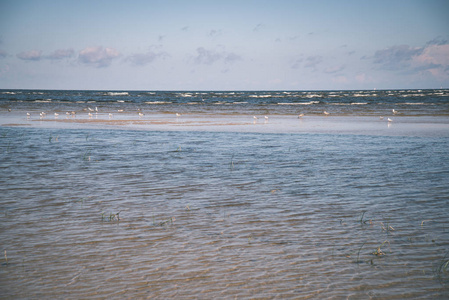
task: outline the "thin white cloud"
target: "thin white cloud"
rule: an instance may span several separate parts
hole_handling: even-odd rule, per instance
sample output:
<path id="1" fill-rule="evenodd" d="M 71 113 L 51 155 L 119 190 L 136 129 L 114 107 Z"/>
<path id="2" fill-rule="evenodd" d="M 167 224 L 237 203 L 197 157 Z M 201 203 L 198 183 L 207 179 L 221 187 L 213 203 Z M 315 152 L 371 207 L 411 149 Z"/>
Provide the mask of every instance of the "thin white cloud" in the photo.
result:
<path id="1" fill-rule="evenodd" d="M 217 29 L 213 29 L 209 31 L 208 36 L 211 37 L 217 37 L 221 35 L 222 34 L 222 30 L 221 29 L 215 30 Z"/>
<path id="2" fill-rule="evenodd" d="M 194 58 L 194 62 L 197 64 L 201 64 L 210 65 L 214 64 L 215 62 L 222 61 L 227 64 L 231 64 L 240 60 L 243 60 L 241 56 L 237 54 L 232 52 L 212 50 L 205 49 L 204 47 L 200 47 L 198 48 L 197 49 L 197 54 Z"/>
<path id="3" fill-rule="evenodd" d="M 261 30 L 265 27 L 265 24 L 261 23 L 257 24 L 253 29 L 253 32 L 257 32 Z"/>
<path id="4" fill-rule="evenodd" d="M 42 51 L 38 50 L 32 50 L 28 51 L 22 52 L 16 55 L 18 58 L 23 60 L 30 61 L 38 61 L 42 59 Z"/>
<path id="5" fill-rule="evenodd" d="M 413 74 L 426 73 L 430 74 L 435 78 L 441 80 L 445 80 L 449 79 L 449 42 L 446 40 L 438 39 L 434 39 L 425 44 L 423 47 L 411 47 L 407 45 L 392 46 L 392 47 L 385 49 L 376 51 L 373 57 L 371 57 L 373 63 L 379 65 L 381 69 L 399 72 L 405 74 Z"/>
<path id="6" fill-rule="evenodd" d="M 235 62 L 243 60 L 241 56 L 231 52 L 232 53 L 226 53 L 224 57 L 224 62 L 227 64 L 231 64 Z"/>
<path id="7" fill-rule="evenodd" d="M 51 54 L 47 56 L 44 57 L 51 60 L 60 60 L 66 58 L 70 58 L 74 56 L 74 50 L 69 48 L 70 49 L 60 49 L 56 50 Z"/>
<path id="8" fill-rule="evenodd" d="M 325 69 L 324 72 L 330 74 L 338 73 L 344 70 L 347 67 L 344 65 L 335 65 L 337 66 L 332 66 Z"/>
<path id="9" fill-rule="evenodd" d="M 93 66 L 98 68 L 107 67 L 111 64 L 114 59 L 118 58 L 121 54 L 116 50 L 112 48 L 104 48 L 100 46 L 96 47 L 88 47 L 80 51 L 78 58 L 79 62 L 88 65 Z"/>
<path id="10" fill-rule="evenodd" d="M 393 46 L 389 48 L 376 51 L 373 58 L 373 63 L 381 65 L 382 68 L 389 70 L 393 70 L 402 69 L 408 66 L 413 56 L 421 55 L 423 48 L 417 47 L 411 47 L 407 45 L 396 45 L 398 46 Z"/>
<path id="11" fill-rule="evenodd" d="M 198 47 L 200 48 L 197 48 L 197 55 L 194 59 L 195 63 L 199 64 L 203 64 L 210 65 L 219 60 L 223 57 L 222 56 L 221 54 L 214 50 L 208 50 L 202 47 Z"/>
<path id="12" fill-rule="evenodd" d="M 311 68 L 316 69 L 317 66 L 323 61 L 323 57 L 319 55 L 313 55 L 315 56 L 310 56 L 306 58 L 306 63 L 304 65 L 305 68 Z"/>
<path id="13" fill-rule="evenodd" d="M 298 58 L 300 59 L 296 59 L 291 66 L 292 69 L 299 69 L 301 67 L 303 60 L 302 58 Z"/>
<path id="14" fill-rule="evenodd" d="M 125 60 L 128 61 L 133 65 L 138 66 L 144 66 L 148 64 L 153 62 L 158 59 L 164 59 L 170 56 L 168 53 L 163 51 L 157 52 L 151 50 L 146 53 L 136 53 L 127 57 Z"/>

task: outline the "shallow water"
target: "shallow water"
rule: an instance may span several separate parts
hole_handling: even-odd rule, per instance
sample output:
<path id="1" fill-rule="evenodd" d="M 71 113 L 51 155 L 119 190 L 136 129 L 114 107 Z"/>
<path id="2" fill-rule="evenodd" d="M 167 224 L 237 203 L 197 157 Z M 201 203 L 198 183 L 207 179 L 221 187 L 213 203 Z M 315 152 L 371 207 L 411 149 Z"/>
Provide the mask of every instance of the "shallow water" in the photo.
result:
<path id="1" fill-rule="evenodd" d="M 172 299 L 177 298 L 314 298 L 387 299 L 422 298 L 443 299 L 449 296 L 449 270 L 440 267 L 449 259 L 449 137 L 378 136 L 366 135 L 198 132 L 27 128 L 2 127 L 0 131 L 0 240 L 7 257 L 0 266 L 0 298 L 128 298 Z"/>

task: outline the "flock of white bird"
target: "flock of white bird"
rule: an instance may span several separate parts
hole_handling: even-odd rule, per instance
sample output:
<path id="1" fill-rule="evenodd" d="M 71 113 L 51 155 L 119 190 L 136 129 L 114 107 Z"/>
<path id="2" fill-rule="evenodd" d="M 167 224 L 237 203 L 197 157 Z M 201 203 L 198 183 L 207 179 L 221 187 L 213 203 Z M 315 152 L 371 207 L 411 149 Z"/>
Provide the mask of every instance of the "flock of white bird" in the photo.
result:
<path id="1" fill-rule="evenodd" d="M 97 106 L 95 109 L 89 107 L 82 110 L 87 111 L 88 111 L 88 117 L 90 118 L 94 117 L 93 112 L 97 115 L 99 111 Z M 74 111 L 70 111 L 72 112 L 66 112 L 66 114 L 67 118 L 76 116 L 76 112 Z M 146 115 L 140 110 L 142 109 L 138 109 L 138 114 L 139 118 L 140 118 Z M 40 119 L 41 119 L 45 118 L 47 114 L 44 112 L 42 112 L 38 115 L 40 115 Z M 392 109 L 393 116 L 399 114 L 398 110 Z M 322 111 L 325 116 L 329 116 L 331 114 L 330 113 L 326 111 Z M 302 113 L 297 116 L 300 119 L 304 117 L 305 115 L 306 114 Z M 257 116 L 253 116 L 254 122 L 255 124 L 259 118 Z M 27 112 L 26 114 L 28 119 L 31 118 L 31 113 Z M 59 113 L 55 112 L 54 114 L 55 118 L 59 118 Z M 268 116 L 264 116 L 265 123 L 266 122 L 267 122 L 269 118 Z M 392 119 L 388 117 L 387 120 L 389 123 L 394 121 Z M 120 113 L 124 112 L 123 108 L 116 111 Z M 108 115 L 110 119 L 111 118 L 113 117 L 113 113 L 109 113 Z M 175 114 L 177 118 L 181 116 L 180 112 Z M 384 120 L 384 116 L 380 116 L 380 120 Z"/>

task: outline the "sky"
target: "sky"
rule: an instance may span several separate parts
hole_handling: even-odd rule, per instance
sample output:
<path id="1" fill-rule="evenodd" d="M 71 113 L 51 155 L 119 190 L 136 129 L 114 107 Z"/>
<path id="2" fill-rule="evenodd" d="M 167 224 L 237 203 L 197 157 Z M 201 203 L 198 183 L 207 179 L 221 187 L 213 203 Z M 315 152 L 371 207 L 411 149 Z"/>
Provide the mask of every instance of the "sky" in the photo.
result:
<path id="1" fill-rule="evenodd" d="M 224 1 L 204 0 L 129 0 L 125 1 L 109 0 L 0 0 L 0 89 L 72 89 L 95 90 L 328 90 L 449 88 L 449 0 L 444 0 L 295 0 L 228 0 Z"/>

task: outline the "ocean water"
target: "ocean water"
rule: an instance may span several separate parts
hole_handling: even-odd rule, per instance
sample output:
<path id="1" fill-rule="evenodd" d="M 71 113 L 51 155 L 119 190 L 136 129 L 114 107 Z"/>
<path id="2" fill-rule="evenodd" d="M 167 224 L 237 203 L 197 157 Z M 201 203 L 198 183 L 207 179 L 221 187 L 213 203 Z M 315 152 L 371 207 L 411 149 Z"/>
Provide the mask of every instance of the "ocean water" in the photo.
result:
<path id="1" fill-rule="evenodd" d="M 140 119 L 135 114 L 139 107 L 149 119 L 151 114 L 218 115 L 270 114 L 270 121 L 287 113 L 297 114 L 285 108 L 301 107 L 319 121 L 332 120 L 333 115 L 369 118 L 398 110 L 403 117 L 448 120 L 447 90 L 423 90 L 427 96 L 399 97 L 413 91 L 376 91 L 384 94 L 395 93 L 394 99 L 366 96 L 368 104 L 333 105 L 318 96 L 320 104 L 276 104 L 268 97 L 248 97 L 252 95 L 265 96 L 268 92 L 227 93 L 244 104 L 203 104 L 191 104 L 176 92 L 153 92 L 147 97 L 144 92 L 16 91 L 2 95 L 0 118 L 7 119 L 13 113 L 18 124 L 0 125 L 0 299 L 99 299 L 110 298 L 143 299 L 251 299 L 255 298 L 286 299 L 447 299 L 449 295 L 449 134 L 407 134 L 374 133 L 365 129 L 355 134 L 340 132 L 250 132 L 220 129 L 184 130 L 181 123 L 178 130 L 135 130 L 131 126 L 93 127 L 63 126 L 50 113 L 76 110 L 76 119 L 90 124 L 107 118 L 108 111 L 133 111 L 124 118 Z M 40 127 L 41 120 L 33 115 L 46 110 L 52 126 Z M 98 119 L 86 117 L 88 107 L 101 109 Z M 166 104 L 145 104 L 153 96 L 173 102 Z M 213 92 L 206 92 L 198 101 L 211 102 Z M 323 92 L 328 98 L 353 92 Z M 333 111 L 330 117 L 320 116 L 323 110 Z M 24 115 L 29 111 L 33 113 L 31 122 Z M 284 92 L 297 95 L 310 95 L 305 92 Z M 342 96 L 338 103 L 352 101 Z"/>
<path id="2" fill-rule="evenodd" d="M 180 113 L 223 114 L 227 115 L 238 114 L 259 114 L 286 115 L 303 113 L 309 115 L 321 114 L 326 111 L 334 115 L 365 116 L 387 115 L 394 109 L 408 116 L 449 116 L 449 89 L 438 89 L 436 90 L 418 90 L 328 91 L 225 91 L 221 92 L 211 91 L 112 91 L 60 91 L 38 90 L 0 90 L 0 110 L 17 109 L 31 112 L 52 111 L 61 112 L 72 111 L 81 112 L 89 107 L 97 107 L 103 112 L 114 112 L 118 110 L 133 111 L 140 109 L 146 112 L 159 113 Z"/>

